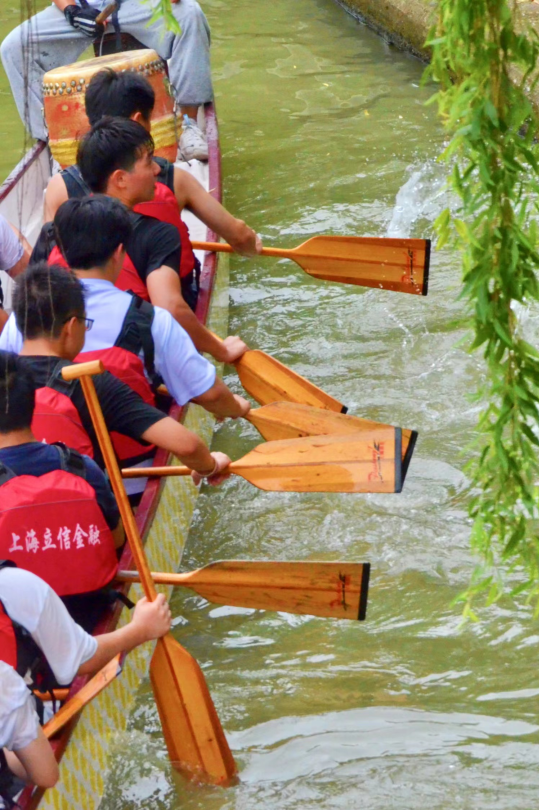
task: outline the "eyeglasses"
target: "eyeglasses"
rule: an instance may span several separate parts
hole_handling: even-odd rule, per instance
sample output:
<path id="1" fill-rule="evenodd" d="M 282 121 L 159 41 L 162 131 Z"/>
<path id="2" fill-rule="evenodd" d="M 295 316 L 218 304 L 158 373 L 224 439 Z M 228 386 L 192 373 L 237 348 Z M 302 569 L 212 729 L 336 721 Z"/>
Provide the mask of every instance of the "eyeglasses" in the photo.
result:
<path id="1" fill-rule="evenodd" d="M 95 319 L 90 319 L 90 318 L 72 315 L 68 317 L 68 318 L 64 320 L 64 324 L 71 320 L 73 317 L 80 321 L 84 322 L 86 331 L 91 331 Z"/>

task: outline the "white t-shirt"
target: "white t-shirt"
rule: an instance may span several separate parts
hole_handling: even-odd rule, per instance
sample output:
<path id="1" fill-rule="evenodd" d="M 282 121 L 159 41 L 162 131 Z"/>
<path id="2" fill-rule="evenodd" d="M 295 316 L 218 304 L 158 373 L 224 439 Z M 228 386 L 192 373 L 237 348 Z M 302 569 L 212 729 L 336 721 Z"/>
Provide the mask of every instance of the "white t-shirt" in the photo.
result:
<path id="1" fill-rule="evenodd" d="M 18 750 L 24 748 L 37 738 L 39 722 L 35 707 L 34 698 L 22 679 L 13 668 L 4 662 L 0 660 L 0 748 L 5 747 L 11 750 Z"/>
<path id="2" fill-rule="evenodd" d="M 215 382 L 216 373 L 214 366 L 198 353 L 190 337 L 169 312 L 159 307 L 154 307 L 154 317 L 151 330 L 155 348 L 155 368 L 162 377 L 170 393 L 179 405 L 184 405 L 190 400 L 205 393 Z M 86 315 L 95 322 L 87 333 L 83 352 L 107 349 L 113 346 L 120 332 L 132 298 L 129 294 L 116 288 L 111 282 L 100 279 L 86 279 L 82 281 L 85 292 Z M 22 337 L 17 328 L 13 313 L 0 336 L 0 350 L 19 353 L 22 347 Z"/>
<path id="3" fill-rule="evenodd" d="M 63 603 L 53 590 L 42 579 L 27 571 L 16 568 L 1 568 L 0 573 L 0 599 L 9 617 L 25 628 L 43 652 L 59 684 L 67 686 L 72 682 L 80 666 L 95 654 L 98 642 L 72 619 Z"/>
<path id="4" fill-rule="evenodd" d="M 0 270 L 7 272 L 13 268 L 21 258 L 23 254 L 23 246 L 13 231 L 4 217 L 0 214 Z"/>

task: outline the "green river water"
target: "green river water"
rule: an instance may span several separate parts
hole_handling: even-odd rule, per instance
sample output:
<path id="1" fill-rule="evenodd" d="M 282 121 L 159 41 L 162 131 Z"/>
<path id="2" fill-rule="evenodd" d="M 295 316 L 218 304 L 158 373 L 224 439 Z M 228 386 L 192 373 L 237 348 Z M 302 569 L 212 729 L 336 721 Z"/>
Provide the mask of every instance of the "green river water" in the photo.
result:
<path id="1" fill-rule="evenodd" d="M 217 490 L 203 489 L 184 561 L 185 570 L 226 558 L 371 561 L 372 573 L 367 620 L 362 624 L 212 606 L 197 597 L 175 596 L 176 635 L 201 663 L 240 770 L 241 782 L 229 790 L 191 787 L 171 774 L 149 686 L 142 692 L 129 734 L 121 742 L 104 808 L 160 808 L 190 810 L 428 809 L 523 810 L 536 807 L 539 788 L 539 749 L 537 652 L 539 632 L 528 607 L 505 602 L 482 612 L 482 622 L 459 632 L 460 611 L 450 603 L 466 584 L 472 570 L 462 449 L 471 438 L 478 411 L 469 399 L 481 372 L 478 362 L 456 344 L 465 334 L 465 311 L 458 301 L 459 269 L 454 256 L 435 253 L 427 299 L 314 281 L 289 262 L 232 260 L 230 330 L 282 360 L 346 403 L 351 413 L 419 430 L 420 435 L 403 493 L 391 496 L 265 494 L 236 477 Z M 292 246 L 317 233 L 431 237 L 433 219 L 448 202 L 442 188 L 444 172 L 435 162 L 444 140 L 433 108 L 423 106 L 433 89 L 420 86 L 423 65 L 392 48 L 329 0 L 274 0 L 270 3 L 204 1 L 213 36 L 213 59 L 227 206 L 259 231 L 268 245 Z M 241 423 L 221 426 L 213 446 L 237 458 L 260 441 L 252 425 Z M 2 134 L 15 125 L 11 103 L 2 86 Z M 1 157 L 4 175 L 14 162 L 13 154 L 6 145 Z"/>

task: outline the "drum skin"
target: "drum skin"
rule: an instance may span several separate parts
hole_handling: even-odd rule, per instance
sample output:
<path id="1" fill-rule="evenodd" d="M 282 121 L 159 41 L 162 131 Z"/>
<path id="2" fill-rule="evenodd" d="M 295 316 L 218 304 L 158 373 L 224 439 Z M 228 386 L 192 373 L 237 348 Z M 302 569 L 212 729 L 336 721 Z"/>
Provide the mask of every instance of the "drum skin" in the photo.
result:
<path id="1" fill-rule="evenodd" d="M 52 155 L 63 168 L 75 164 L 78 141 L 90 128 L 85 111 L 85 90 L 93 75 L 106 66 L 119 71 L 131 70 L 138 72 L 148 79 L 154 90 L 156 100 L 151 120 L 153 137 L 155 144 L 155 154 L 174 162 L 177 154 L 177 140 L 173 98 L 170 92 L 165 63 L 152 49 L 142 49 L 93 58 L 57 68 L 44 74 L 43 85 L 44 113 L 49 133 L 49 143 Z"/>

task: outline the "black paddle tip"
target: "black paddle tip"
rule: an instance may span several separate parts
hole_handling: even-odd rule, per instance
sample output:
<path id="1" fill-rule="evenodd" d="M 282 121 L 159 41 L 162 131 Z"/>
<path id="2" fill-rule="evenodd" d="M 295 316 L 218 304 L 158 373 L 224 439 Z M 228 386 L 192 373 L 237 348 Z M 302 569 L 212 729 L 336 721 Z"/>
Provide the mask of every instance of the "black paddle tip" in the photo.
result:
<path id="1" fill-rule="evenodd" d="M 348 408 L 347 406 L 343 405 L 342 405 L 340 413 L 345 414 L 347 414 L 349 409 Z"/>
<path id="2" fill-rule="evenodd" d="M 426 238 L 425 243 L 425 261 L 423 281 L 422 291 L 422 295 L 425 296 L 428 294 L 428 287 L 430 266 L 431 250 L 431 240 Z"/>
<path id="3" fill-rule="evenodd" d="M 414 430 L 411 434 L 408 446 L 403 460 L 402 461 L 402 466 L 401 470 L 402 476 L 402 483 L 404 483 L 408 470 L 409 465 L 413 454 L 418 436 L 418 432 Z"/>
<path id="4" fill-rule="evenodd" d="M 395 485 L 394 489 L 395 493 L 400 493 L 402 490 L 404 479 L 402 457 L 402 429 L 398 427 L 394 428 L 395 432 Z"/>
<path id="5" fill-rule="evenodd" d="M 358 620 L 363 621 L 366 617 L 367 606 L 370 575 L 370 563 L 362 563 L 362 569 L 361 586 L 358 616 Z"/>

